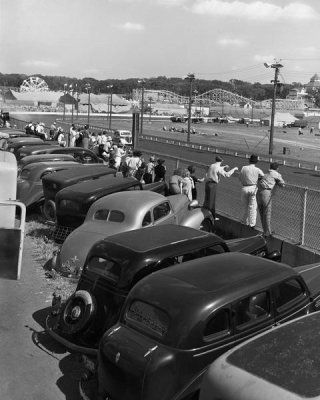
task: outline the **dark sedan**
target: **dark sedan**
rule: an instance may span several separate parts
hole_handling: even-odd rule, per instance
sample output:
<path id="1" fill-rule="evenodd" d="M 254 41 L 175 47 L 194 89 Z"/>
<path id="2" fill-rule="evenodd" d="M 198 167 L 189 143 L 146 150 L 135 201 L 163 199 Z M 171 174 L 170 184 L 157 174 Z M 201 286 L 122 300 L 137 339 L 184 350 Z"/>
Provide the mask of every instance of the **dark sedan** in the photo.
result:
<path id="1" fill-rule="evenodd" d="M 298 271 L 286 265 L 250 255 L 238 253 L 226 253 L 202 258 L 156 272 L 148 276 L 135 285 L 130 292 L 123 308 L 119 322 L 107 331 L 101 340 L 98 361 L 98 378 L 100 395 L 116 400 L 176 400 L 185 399 L 197 394 L 204 374 L 211 363 L 220 355 L 241 342 L 274 326 L 319 309 L 320 303 L 320 264 L 310 269 Z"/>
<path id="2" fill-rule="evenodd" d="M 190 260 L 207 256 L 236 250 L 265 257 L 280 257 L 276 252 L 268 252 L 265 239 L 261 236 L 237 239 L 226 241 L 214 234 L 183 226 L 175 225 L 161 225 L 153 227 L 126 232 L 111 236 L 95 244 L 90 251 L 79 280 L 75 294 L 65 304 L 61 304 L 53 310 L 54 317 L 49 317 L 50 327 L 49 332 L 58 340 L 74 350 L 94 353 L 102 334 L 117 321 L 123 304 L 127 295 L 132 287 L 145 276 L 164 268 Z M 80 312 L 76 315 L 75 309 L 85 310 L 85 304 L 96 304 L 87 312 Z M 74 266 L 70 264 L 67 273 L 75 273 Z"/>

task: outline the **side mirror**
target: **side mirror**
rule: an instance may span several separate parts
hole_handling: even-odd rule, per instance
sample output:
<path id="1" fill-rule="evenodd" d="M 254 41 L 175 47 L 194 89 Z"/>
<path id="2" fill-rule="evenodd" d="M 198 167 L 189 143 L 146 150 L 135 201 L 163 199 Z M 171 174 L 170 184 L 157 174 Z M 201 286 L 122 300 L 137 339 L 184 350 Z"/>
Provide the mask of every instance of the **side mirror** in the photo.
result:
<path id="1" fill-rule="evenodd" d="M 271 260 L 280 262 L 281 260 L 281 252 L 277 250 L 275 250 L 271 252 L 266 255 L 266 259 L 267 258 Z"/>

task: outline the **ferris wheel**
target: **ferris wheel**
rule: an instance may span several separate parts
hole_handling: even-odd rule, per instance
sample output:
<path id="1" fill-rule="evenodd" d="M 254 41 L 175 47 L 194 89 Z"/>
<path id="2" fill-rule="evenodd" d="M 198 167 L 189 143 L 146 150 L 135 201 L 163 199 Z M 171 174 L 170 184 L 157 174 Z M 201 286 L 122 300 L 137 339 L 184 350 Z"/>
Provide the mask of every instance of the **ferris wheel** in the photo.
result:
<path id="1" fill-rule="evenodd" d="M 23 92 L 29 92 L 48 91 L 48 89 L 49 89 L 47 84 L 42 78 L 38 77 L 34 77 L 32 76 L 23 81 L 23 82 L 20 87 L 20 91 Z"/>

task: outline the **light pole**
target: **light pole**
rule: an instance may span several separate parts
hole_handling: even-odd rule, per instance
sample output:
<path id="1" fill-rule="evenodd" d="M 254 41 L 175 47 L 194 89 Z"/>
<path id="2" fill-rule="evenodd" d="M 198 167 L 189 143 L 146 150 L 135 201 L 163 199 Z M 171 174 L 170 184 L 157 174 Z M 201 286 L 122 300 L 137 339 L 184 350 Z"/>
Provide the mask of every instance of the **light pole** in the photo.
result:
<path id="1" fill-rule="evenodd" d="M 265 68 L 274 68 L 275 70 L 275 75 L 274 80 L 271 80 L 271 83 L 274 83 L 273 92 L 272 106 L 271 119 L 270 131 L 269 150 L 269 155 L 271 156 L 273 152 L 273 146 L 274 128 L 275 108 L 276 99 L 277 85 L 279 81 L 278 82 L 279 69 L 283 67 L 283 65 L 278 62 L 276 62 L 272 64 L 264 63 Z"/>
<path id="2" fill-rule="evenodd" d="M 112 101 L 113 89 L 112 91 L 113 85 L 108 85 L 107 88 L 110 89 L 111 89 L 110 97 L 110 101 L 109 108 L 110 106 L 109 113 L 109 129 L 111 132 L 112 126 Z"/>
<path id="3" fill-rule="evenodd" d="M 79 107 L 79 94 L 77 82 L 75 86 L 76 88 L 76 92 L 75 92 L 77 104 L 76 103 L 77 107 L 76 105 L 77 116 L 77 120 L 78 122 Z"/>
<path id="4" fill-rule="evenodd" d="M 90 119 L 90 101 L 91 85 L 86 83 L 85 88 L 88 94 L 88 111 L 87 120 L 87 124 L 89 127 Z"/>
<path id="5" fill-rule="evenodd" d="M 144 103 L 144 92 L 145 80 L 138 80 L 138 84 L 139 82 L 142 86 L 142 90 L 141 107 L 141 113 L 140 130 L 140 136 L 142 136 L 143 132 L 143 119 Z"/>
<path id="6" fill-rule="evenodd" d="M 149 116 L 149 123 L 151 123 L 151 119 L 152 109 L 152 98 L 150 95 L 149 99 L 150 103 Z"/>
<path id="7" fill-rule="evenodd" d="M 188 115 L 188 127 L 187 138 L 187 142 L 190 142 L 190 138 L 191 122 L 191 113 L 192 95 L 192 84 L 195 79 L 195 75 L 190 73 L 189 73 L 185 79 L 189 81 L 190 85 L 189 90 L 189 96 Z"/>
<path id="8" fill-rule="evenodd" d="M 64 85 L 64 98 L 63 96 L 64 100 L 64 104 L 63 117 L 63 122 L 65 119 L 66 105 L 65 106 L 66 102 L 65 104 L 66 98 L 65 99 L 66 94 L 67 84 L 66 82 Z"/>
<path id="9" fill-rule="evenodd" d="M 73 124 L 74 114 L 74 101 L 73 103 L 74 99 L 74 90 L 72 85 L 73 84 L 69 85 L 69 88 L 70 94 L 72 98 L 72 109 L 71 120 L 71 124 Z"/>

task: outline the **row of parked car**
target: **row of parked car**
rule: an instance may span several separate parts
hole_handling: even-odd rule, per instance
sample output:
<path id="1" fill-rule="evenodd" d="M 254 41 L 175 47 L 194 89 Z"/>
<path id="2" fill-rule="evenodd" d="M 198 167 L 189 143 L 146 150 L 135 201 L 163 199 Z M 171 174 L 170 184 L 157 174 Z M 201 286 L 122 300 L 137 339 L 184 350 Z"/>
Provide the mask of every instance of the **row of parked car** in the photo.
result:
<path id="1" fill-rule="evenodd" d="M 201 388 L 203 378 L 213 361 L 228 350 L 248 339 L 275 326 L 320 309 L 320 265 L 315 265 L 292 268 L 281 263 L 279 252 L 270 252 L 263 237 L 259 236 L 225 241 L 213 233 L 213 220 L 209 211 L 189 202 L 185 195 L 165 196 L 164 184 L 142 185 L 136 179 L 119 177 L 104 165 L 85 166 L 76 162 L 77 168 L 73 167 L 40 176 L 43 204 L 51 204 L 48 208 L 56 224 L 55 236 L 62 246 L 53 261 L 56 266 L 80 274 L 76 290 L 70 298 L 64 300 L 55 298 L 46 322 L 48 332 L 58 341 L 73 350 L 97 358 L 93 371 L 99 395 L 115 399 L 149 400 L 183 399 L 196 398 Z M 38 168 L 43 162 L 33 162 L 22 167 L 20 179 L 26 178 L 26 171 Z M 82 381 L 81 392 L 85 393 L 90 381 Z"/>

